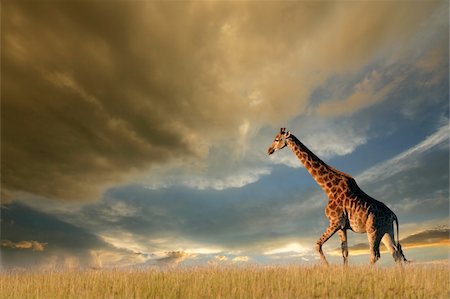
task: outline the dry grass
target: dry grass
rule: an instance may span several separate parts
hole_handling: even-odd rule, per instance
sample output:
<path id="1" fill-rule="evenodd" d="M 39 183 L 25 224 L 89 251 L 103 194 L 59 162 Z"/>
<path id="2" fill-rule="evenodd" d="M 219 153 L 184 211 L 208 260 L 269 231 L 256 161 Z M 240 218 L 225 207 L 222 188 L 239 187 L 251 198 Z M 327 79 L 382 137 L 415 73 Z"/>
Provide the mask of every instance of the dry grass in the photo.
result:
<path id="1" fill-rule="evenodd" d="M 183 268 L 159 270 L 111 270 L 24 272 L 12 272 L 0 274 L 0 298 L 173 298 L 338 298 L 449 298 L 449 269 L 447 265 L 431 266 L 407 266 L 401 267 L 382 268 L 365 266 L 335 267 L 274 266 L 270 267 L 217 267 Z"/>

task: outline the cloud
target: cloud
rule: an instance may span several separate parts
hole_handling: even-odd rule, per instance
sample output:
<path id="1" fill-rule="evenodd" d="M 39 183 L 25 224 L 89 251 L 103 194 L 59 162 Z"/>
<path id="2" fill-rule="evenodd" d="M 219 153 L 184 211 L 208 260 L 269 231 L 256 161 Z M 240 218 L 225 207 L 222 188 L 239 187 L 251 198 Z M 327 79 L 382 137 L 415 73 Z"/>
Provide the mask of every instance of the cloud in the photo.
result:
<path id="1" fill-rule="evenodd" d="M 423 141 L 393 158 L 369 169 L 357 176 L 359 182 L 368 182 L 378 180 L 383 177 L 390 177 L 401 172 L 407 171 L 412 168 L 417 167 L 419 162 L 416 157 L 439 146 L 448 147 L 449 133 L 448 118 L 446 124 L 439 128 L 437 131 L 430 135 Z"/>
<path id="2" fill-rule="evenodd" d="M 350 119 L 320 119 L 309 116 L 311 117 L 301 119 L 302 121 L 292 123 L 294 128 L 300 128 L 299 137 L 309 148 L 321 158 L 330 159 L 340 156 L 344 156 L 350 154 L 358 147 L 367 143 L 368 139 L 367 133 L 368 125 L 362 122 Z M 295 134 L 294 129 L 292 129 L 292 133 Z"/>
<path id="3" fill-rule="evenodd" d="M 293 120 L 287 124 L 287 129 L 298 138 L 311 150 L 322 159 L 326 160 L 330 160 L 337 157 L 349 155 L 362 145 L 366 144 L 369 140 L 368 132 L 369 125 L 361 121 L 349 119 L 335 119 L 319 118 L 315 116 L 307 115 L 309 116 L 303 116 Z M 283 150 L 277 152 L 269 157 L 271 163 L 276 164 L 282 164 L 294 168 L 304 167 L 303 165 L 288 147 Z M 272 136 L 266 136 L 267 140 L 272 141 L 276 131 L 272 131 Z M 268 143 L 265 148 L 269 145 Z"/>
<path id="4" fill-rule="evenodd" d="M 168 171 L 165 171 L 165 175 L 161 175 L 158 171 L 158 175 L 152 176 L 151 179 L 148 177 L 142 180 L 143 185 L 147 188 L 154 190 L 174 186 L 183 186 L 200 190 L 211 189 L 218 190 L 222 190 L 230 188 L 239 188 L 258 181 L 261 176 L 270 174 L 270 169 L 266 167 L 249 166 L 248 168 L 243 167 L 239 168 L 233 173 L 226 171 L 220 174 L 214 173 L 210 173 L 211 170 L 207 171 L 211 175 L 202 172 L 196 173 L 195 172 L 189 174 L 189 170 L 179 170 L 176 166 Z"/>
<path id="5" fill-rule="evenodd" d="M 16 267 L 29 268 L 40 268 L 55 269 L 63 267 L 81 268 L 90 267 L 107 267 L 112 265 L 119 266 L 141 262 L 147 258 L 136 254 L 132 251 L 125 248 L 117 248 L 85 229 L 68 223 L 53 216 L 14 202 L 2 208 L 2 213 L 1 233 L 2 237 L 1 244 L 2 249 L 1 266 L 7 269 Z M 17 239 L 24 241 L 10 241 Z"/>
<path id="6" fill-rule="evenodd" d="M 115 222 L 124 218 L 131 218 L 137 215 L 137 208 L 126 204 L 127 203 L 121 202 L 114 202 L 109 205 L 105 206 L 100 216 L 106 221 L 111 222 Z"/>
<path id="7" fill-rule="evenodd" d="M 376 71 L 372 71 L 369 75 L 355 85 L 350 95 L 343 99 L 333 99 L 320 104 L 317 108 L 317 113 L 324 116 L 337 116 L 350 115 L 357 111 L 375 104 L 376 103 L 386 99 L 387 95 L 395 90 L 403 82 L 406 77 L 404 74 L 400 76 L 397 74 L 389 83 L 382 84 L 382 75 Z"/>
<path id="8" fill-rule="evenodd" d="M 417 61 L 415 66 L 419 69 L 432 75 L 422 84 L 427 87 L 435 85 L 440 83 L 445 77 L 448 73 L 449 62 L 447 57 L 448 49 L 448 44 L 446 43 L 444 44 L 438 44 L 434 47 L 431 48 Z"/>
<path id="9" fill-rule="evenodd" d="M 250 258 L 247 256 L 237 256 L 233 258 L 232 261 L 235 262 L 248 262 Z"/>
<path id="10" fill-rule="evenodd" d="M 167 252 L 165 257 L 160 258 L 156 260 L 158 262 L 156 263 L 161 263 L 167 265 L 177 265 L 184 261 L 185 260 L 190 257 L 192 257 L 192 255 L 187 253 L 183 251 L 169 251 L 171 252 Z"/>
<path id="11" fill-rule="evenodd" d="M 240 263 L 246 263 L 253 259 L 253 258 L 247 255 L 237 255 L 229 253 L 226 253 L 226 255 L 217 255 L 207 261 L 207 264 L 215 266 L 219 265 L 223 266 L 224 265 L 234 265 Z M 200 256 L 200 258 L 206 258 L 201 256 Z"/>
<path id="12" fill-rule="evenodd" d="M 219 255 L 214 257 L 216 259 L 214 260 L 222 261 L 226 261 L 229 259 L 225 256 L 223 255 Z"/>
<path id="13" fill-rule="evenodd" d="M 418 246 L 422 245 L 429 246 L 436 243 L 450 243 L 450 229 L 447 227 L 437 227 L 439 228 L 430 229 L 419 232 L 411 235 L 403 239 L 402 242 L 409 246 Z"/>
<path id="14" fill-rule="evenodd" d="M 291 253 L 304 254 L 308 253 L 310 254 L 312 253 L 310 248 L 304 246 L 299 243 L 295 242 L 296 243 L 291 243 L 284 245 L 284 246 L 269 250 L 263 253 L 266 255 L 274 255 L 282 253 Z"/>
<path id="15" fill-rule="evenodd" d="M 448 53 L 448 44 L 446 39 L 437 39 L 434 43 L 422 50 L 421 54 L 416 54 L 413 63 L 400 56 L 395 62 L 388 60 L 384 62 L 377 62 L 370 65 L 359 74 L 349 78 L 344 75 L 341 79 L 339 75 L 325 83 L 319 88 L 329 91 L 321 94 L 322 98 L 316 103 L 310 102 L 309 113 L 324 117 L 351 117 L 356 113 L 396 97 L 400 94 L 405 94 L 405 89 L 415 86 L 429 90 L 438 86 L 443 83 L 448 72 L 448 59 L 445 53 Z M 421 112 L 420 104 L 424 99 L 410 94 L 409 99 L 401 109 L 403 115 L 412 119 Z M 436 31 L 446 31 L 441 26 L 437 26 Z M 434 102 L 438 99 L 427 99 L 427 101 Z"/>
<path id="16" fill-rule="evenodd" d="M 140 186 L 131 186 L 110 191 L 105 199 L 100 202 L 87 205 L 75 211 L 68 210 L 52 210 L 58 217 L 90 231 L 94 231 L 102 241 L 116 248 L 136 252 L 158 253 L 176 250 L 197 255 L 216 255 L 225 251 L 247 248 L 260 248 L 296 231 L 299 213 L 284 215 L 288 205 L 300 199 L 287 193 L 286 200 L 275 199 L 267 182 L 259 182 L 239 189 L 216 190 L 212 189 L 202 190 L 175 187 L 156 190 L 147 189 Z M 130 218 L 127 213 L 115 213 L 111 216 L 110 206 L 133 207 L 133 214 Z M 267 232 L 263 227 L 272 227 L 271 232 Z M 286 226 L 284 222 L 288 219 L 293 222 Z"/>
<path id="17" fill-rule="evenodd" d="M 239 163 L 239 158 L 248 146 L 247 138 L 265 126 L 272 126 L 306 112 L 311 91 L 334 73 L 353 71 L 373 61 L 374 57 L 389 56 L 393 44 L 400 48 L 413 37 L 416 28 L 427 21 L 433 11 L 440 8 L 438 3 L 335 3 L 230 3 L 222 2 L 205 5 L 199 3 L 125 2 L 110 3 L 96 2 L 51 3 L 9 2 L 4 5 L 4 31 L 2 35 L 2 83 L 5 88 L 2 97 L 2 189 L 22 192 L 60 200 L 84 201 L 99 199 L 107 188 L 139 179 L 156 167 L 177 161 L 180 169 L 208 158 L 215 144 L 230 143 L 220 151 L 236 148 L 229 160 Z M 238 186 L 253 181 L 260 176 L 243 171 L 243 177 L 211 186 Z M 228 176 L 215 167 L 214 173 L 221 178 Z"/>
<path id="18" fill-rule="evenodd" d="M 29 241 L 25 241 L 13 242 L 9 240 L 1 240 L 1 247 L 16 249 L 30 249 L 33 251 L 43 251 L 45 247 L 48 243 L 43 243 L 36 241 L 33 240 Z"/>

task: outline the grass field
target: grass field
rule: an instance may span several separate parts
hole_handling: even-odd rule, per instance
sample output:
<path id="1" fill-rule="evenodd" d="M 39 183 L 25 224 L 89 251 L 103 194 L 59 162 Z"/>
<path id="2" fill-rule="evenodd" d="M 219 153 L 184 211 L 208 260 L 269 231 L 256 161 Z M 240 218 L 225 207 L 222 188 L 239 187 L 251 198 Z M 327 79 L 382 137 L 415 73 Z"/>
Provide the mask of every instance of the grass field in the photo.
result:
<path id="1" fill-rule="evenodd" d="M 107 270 L 20 272 L 5 272 L 0 275 L 0 298 L 18 298 L 323 298 L 449 298 L 450 294 L 449 285 L 450 281 L 448 265 L 417 266 L 407 265 L 403 267 L 394 266 L 389 268 L 362 266 L 352 266 L 345 268 L 341 266 L 326 267 L 318 266 L 286 266 L 212 267 L 134 270 Z"/>

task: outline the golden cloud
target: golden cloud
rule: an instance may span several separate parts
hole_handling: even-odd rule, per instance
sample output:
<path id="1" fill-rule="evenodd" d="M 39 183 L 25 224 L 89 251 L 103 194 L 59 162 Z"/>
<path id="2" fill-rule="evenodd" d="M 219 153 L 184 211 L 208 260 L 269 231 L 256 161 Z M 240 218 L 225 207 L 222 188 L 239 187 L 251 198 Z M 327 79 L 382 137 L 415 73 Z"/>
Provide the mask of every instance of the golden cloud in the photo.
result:
<path id="1" fill-rule="evenodd" d="M 177 265 L 187 259 L 191 257 L 193 257 L 193 255 L 183 251 L 169 251 L 171 252 L 166 252 L 166 256 L 158 259 L 156 261 L 163 264 L 168 265 Z"/>
<path id="2" fill-rule="evenodd" d="M 20 249 L 30 249 L 33 251 L 43 251 L 45 247 L 48 243 L 44 243 L 32 240 L 30 241 L 23 241 L 15 242 L 8 240 L 1 240 L 0 243 L 1 247 L 7 248 Z"/>
<path id="3" fill-rule="evenodd" d="M 335 116 L 350 115 L 357 111 L 370 106 L 384 99 L 391 92 L 400 85 L 405 78 L 404 75 L 398 77 L 386 84 L 382 85 L 382 87 L 378 89 L 377 88 L 380 84 L 381 76 L 378 72 L 374 71 L 355 86 L 353 91 L 346 99 L 332 99 L 321 104 L 317 107 L 317 111 L 320 115 L 327 116 Z"/>
<path id="4" fill-rule="evenodd" d="M 2 128 L 2 189 L 23 192 L 60 200 L 95 200 L 101 196 L 105 188 L 132 180 L 155 165 L 163 165 L 175 159 L 182 161 L 204 157 L 213 143 L 225 141 L 243 143 L 238 136 L 265 125 L 276 125 L 305 111 L 311 91 L 333 73 L 354 70 L 372 61 L 374 55 L 393 42 L 400 44 L 411 36 L 420 22 L 426 19 L 438 4 L 432 3 L 365 3 L 247 2 L 182 3 L 148 2 L 62 2 L 54 3 L 26 2 L 8 2 L 3 5 L 2 58 L 1 74 L 3 87 L 1 116 Z M 367 94 L 354 95 L 350 102 L 362 106 Z"/>

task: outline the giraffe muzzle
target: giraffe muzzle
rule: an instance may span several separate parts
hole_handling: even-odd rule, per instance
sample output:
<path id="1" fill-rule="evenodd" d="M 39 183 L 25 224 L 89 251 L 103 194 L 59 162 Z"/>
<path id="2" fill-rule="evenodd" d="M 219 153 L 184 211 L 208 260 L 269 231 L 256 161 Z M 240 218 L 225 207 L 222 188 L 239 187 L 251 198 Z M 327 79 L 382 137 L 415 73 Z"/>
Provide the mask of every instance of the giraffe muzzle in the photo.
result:
<path id="1" fill-rule="evenodd" d="M 269 155 L 273 154 L 275 150 L 271 147 L 269 147 L 268 151 L 268 155 Z"/>

